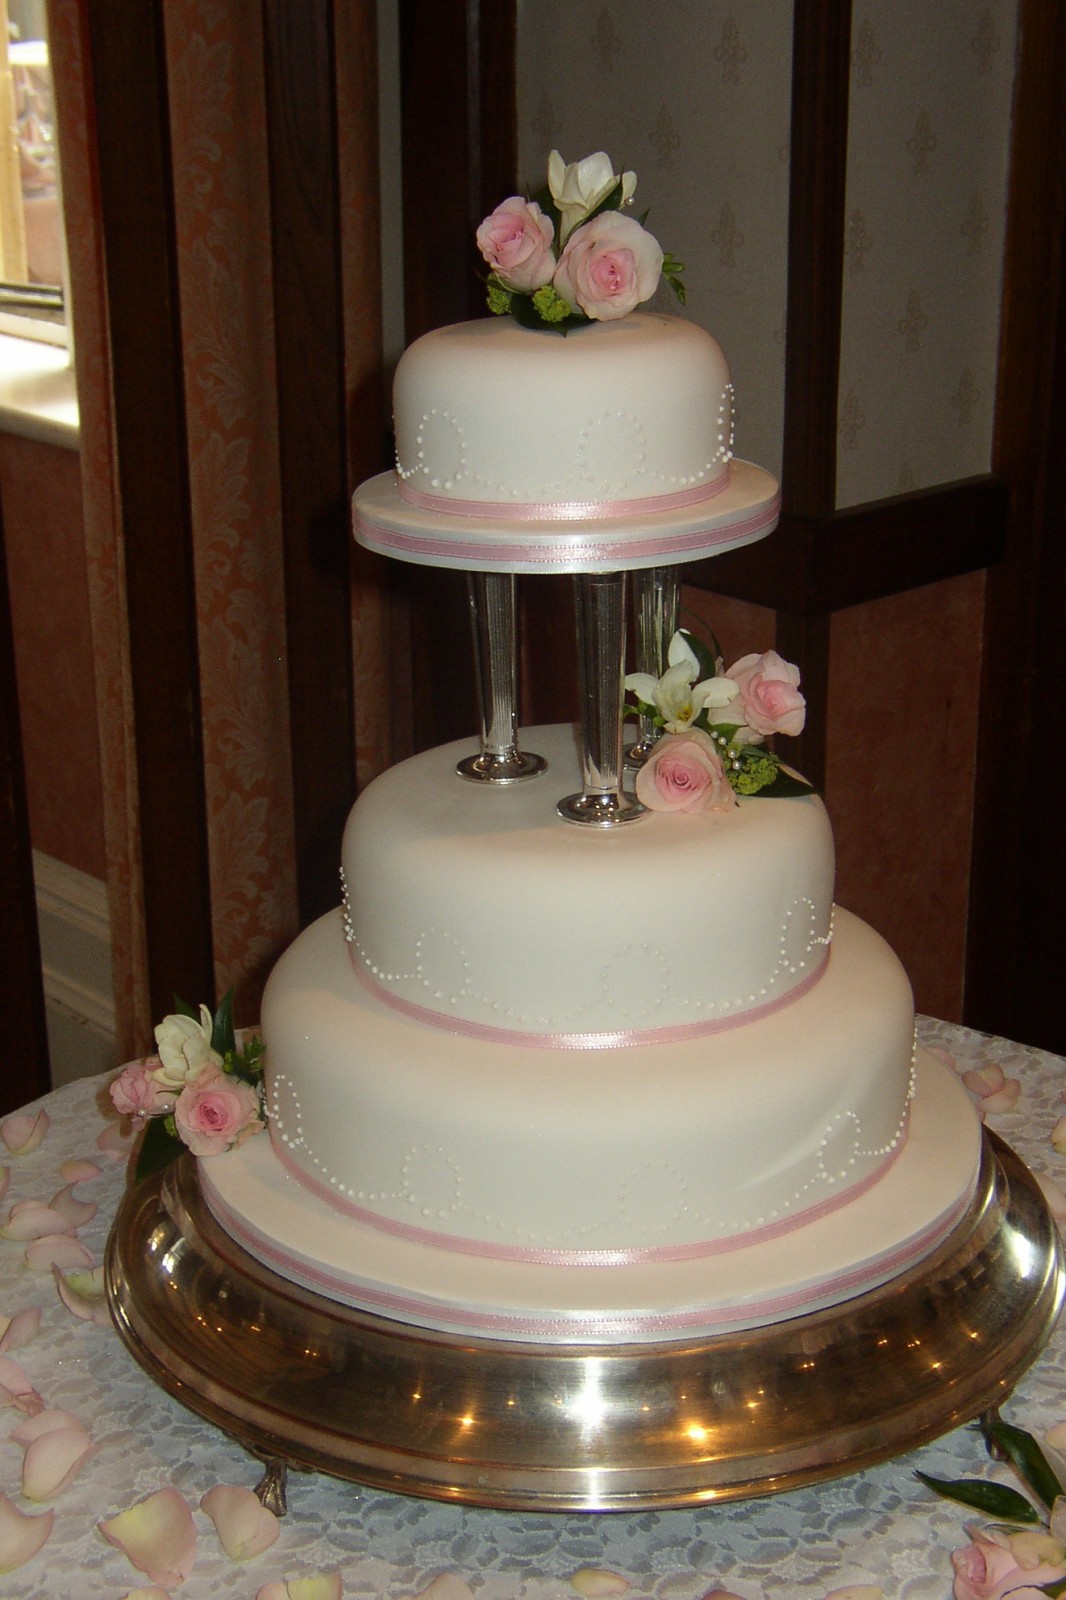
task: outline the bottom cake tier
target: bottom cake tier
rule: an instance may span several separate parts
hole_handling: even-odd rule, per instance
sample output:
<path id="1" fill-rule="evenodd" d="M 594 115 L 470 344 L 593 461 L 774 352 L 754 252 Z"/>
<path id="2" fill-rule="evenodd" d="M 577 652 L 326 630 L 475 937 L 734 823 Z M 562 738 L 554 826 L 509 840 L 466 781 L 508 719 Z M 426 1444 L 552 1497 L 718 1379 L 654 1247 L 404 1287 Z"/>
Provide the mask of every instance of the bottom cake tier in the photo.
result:
<path id="1" fill-rule="evenodd" d="M 285 1167 L 267 1138 L 255 1138 L 223 1159 L 200 1163 L 205 1198 L 218 1223 L 251 1254 L 288 1280 L 342 1303 L 427 1328 L 507 1340 L 569 1345 L 609 1341 L 652 1342 L 752 1328 L 840 1303 L 899 1276 L 941 1244 L 970 1205 L 980 1163 L 981 1133 L 968 1096 L 952 1072 L 928 1053 L 920 1050 L 907 1139 L 897 1159 L 853 1200 L 791 1231 L 699 1257 L 592 1266 L 495 1259 L 446 1249 L 358 1222 L 301 1184 Z"/>

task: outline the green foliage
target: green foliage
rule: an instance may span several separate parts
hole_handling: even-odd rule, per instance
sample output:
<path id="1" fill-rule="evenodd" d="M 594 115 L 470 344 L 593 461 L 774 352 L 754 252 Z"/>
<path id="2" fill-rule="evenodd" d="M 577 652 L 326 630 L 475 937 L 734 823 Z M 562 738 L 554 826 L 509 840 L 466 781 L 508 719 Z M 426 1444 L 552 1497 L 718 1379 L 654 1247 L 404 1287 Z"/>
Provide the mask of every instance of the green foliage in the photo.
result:
<path id="1" fill-rule="evenodd" d="M 982 1423 L 982 1432 L 990 1447 L 1006 1456 L 1022 1480 L 1045 1507 L 1050 1509 L 1056 1498 L 1064 1492 L 1058 1477 L 1035 1439 L 1027 1432 L 995 1418 Z"/>
<path id="2" fill-rule="evenodd" d="M 180 1154 L 184 1146 L 177 1133 L 173 1116 L 157 1116 L 149 1119 L 146 1124 L 138 1152 L 133 1179 L 138 1183 L 164 1169 Z"/>
<path id="3" fill-rule="evenodd" d="M 1026 1497 L 1011 1487 L 982 1480 L 943 1480 L 917 1470 L 915 1477 L 941 1497 L 949 1499 L 1002 1521 L 1029 1526 L 1039 1525 L 1041 1519 L 1036 1509 Z"/>

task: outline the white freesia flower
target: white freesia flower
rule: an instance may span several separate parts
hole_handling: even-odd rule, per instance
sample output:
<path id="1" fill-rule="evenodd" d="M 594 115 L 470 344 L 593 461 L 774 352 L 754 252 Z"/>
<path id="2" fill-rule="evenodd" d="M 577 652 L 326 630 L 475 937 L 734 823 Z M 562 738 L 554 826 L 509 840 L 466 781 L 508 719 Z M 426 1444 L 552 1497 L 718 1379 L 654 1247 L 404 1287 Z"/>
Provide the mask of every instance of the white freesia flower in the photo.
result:
<path id="1" fill-rule="evenodd" d="M 690 728 L 704 709 L 712 710 L 724 708 L 734 700 L 739 692 L 737 684 L 727 677 L 717 676 L 697 682 L 700 666 L 699 660 L 679 630 L 673 635 L 668 648 L 668 668 L 660 679 L 646 673 L 632 673 L 625 678 L 625 688 L 645 703 L 653 705 L 663 718 L 665 730 L 670 733 L 681 733 Z"/>
<path id="2" fill-rule="evenodd" d="M 199 1020 L 179 1014 L 167 1015 L 154 1031 L 161 1065 L 149 1074 L 155 1081 L 173 1089 L 179 1089 L 196 1080 L 206 1066 L 222 1066 L 222 1057 L 211 1048 L 212 1018 L 207 1006 L 201 1004 Z"/>
<path id="3" fill-rule="evenodd" d="M 549 155 L 548 170 L 549 189 L 561 218 L 560 243 L 564 243 L 573 229 L 583 223 L 603 201 L 617 182 L 619 175 L 614 172 L 610 159 L 605 152 L 598 152 L 574 163 L 565 164 L 559 151 L 553 150 Z M 631 199 L 636 187 L 636 174 L 629 170 L 621 175 L 623 205 Z"/>

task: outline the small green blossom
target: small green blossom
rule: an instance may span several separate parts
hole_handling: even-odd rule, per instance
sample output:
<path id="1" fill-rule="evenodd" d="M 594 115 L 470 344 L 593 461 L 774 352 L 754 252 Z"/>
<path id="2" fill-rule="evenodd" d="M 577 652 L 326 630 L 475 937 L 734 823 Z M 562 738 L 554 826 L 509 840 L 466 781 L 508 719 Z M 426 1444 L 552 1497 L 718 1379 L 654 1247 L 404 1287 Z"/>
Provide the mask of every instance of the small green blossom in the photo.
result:
<path id="1" fill-rule="evenodd" d="M 496 315 L 505 315 L 511 310 L 512 292 L 505 287 L 495 276 L 490 276 L 487 281 L 487 302 L 489 311 Z"/>
<path id="2" fill-rule="evenodd" d="M 737 794 L 752 795 L 773 784 L 777 776 L 779 761 L 773 754 L 748 746 L 733 759 L 737 747 L 730 747 L 728 777 Z"/>
<path id="3" fill-rule="evenodd" d="M 569 303 L 561 297 L 550 283 L 538 289 L 532 296 L 532 303 L 539 317 L 546 323 L 556 323 L 566 320 L 572 313 Z"/>

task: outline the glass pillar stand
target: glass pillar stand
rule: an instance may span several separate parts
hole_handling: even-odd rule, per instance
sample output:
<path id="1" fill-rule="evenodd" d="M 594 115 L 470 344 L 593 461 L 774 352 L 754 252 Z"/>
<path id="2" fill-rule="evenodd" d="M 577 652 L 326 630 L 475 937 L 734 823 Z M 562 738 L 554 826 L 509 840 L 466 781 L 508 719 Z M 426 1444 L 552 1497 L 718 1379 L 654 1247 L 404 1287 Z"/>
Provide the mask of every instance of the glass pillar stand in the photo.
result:
<path id="1" fill-rule="evenodd" d="M 457 762 L 456 772 L 467 781 L 508 786 L 537 776 L 548 768 L 545 759 L 534 753 L 520 751 L 517 741 L 517 701 L 515 605 L 515 582 L 514 573 L 470 572 L 467 577 L 481 727 L 479 754 Z"/>
<path id="2" fill-rule="evenodd" d="M 637 669 L 659 679 L 666 669 L 669 642 L 678 627 L 680 603 L 680 579 L 678 566 L 645 568 L 634 573 Z M 656 745 L 662 734 L 649 717 L 639 717 L 639 738 L 625 753 L 625 766 L 632 770 L 642 765 Z"/>
<path id="3" fill-rule="evenodd" d="M 646 808 L 622 789 L 623 755 L 622 712 L 625 640 L 626 572 L 578 574 L 575 578 L 575 599 L 582 720 L 582 792 L 564 797 L 557 803 L 557 811 L 565 821 L 607 829 L 643 816 Z"/>

